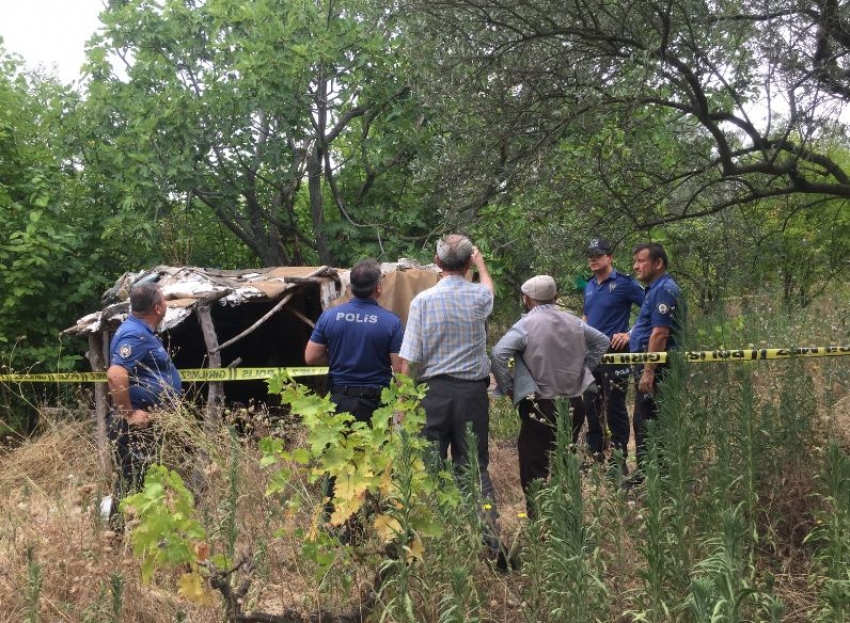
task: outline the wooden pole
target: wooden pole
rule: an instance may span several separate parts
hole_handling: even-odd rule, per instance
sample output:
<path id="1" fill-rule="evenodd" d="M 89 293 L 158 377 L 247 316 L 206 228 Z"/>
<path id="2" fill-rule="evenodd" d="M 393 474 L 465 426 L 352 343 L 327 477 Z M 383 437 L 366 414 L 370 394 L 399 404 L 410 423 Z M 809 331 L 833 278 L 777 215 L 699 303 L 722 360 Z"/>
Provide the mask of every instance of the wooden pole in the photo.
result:
<path id="1" fill-rule="evenodd" d="M 272 316 L 289 302 L 294 294 L 294 292 L 287 295 L 282 299 L 262 317 L 249 327 L 236 336 L 228 340 L 224 343 L 215 347 L 215 353 L 218 353 L 225 348 L 235 343 L 248 335 L 258 328 Z"/>
<path id="2" fill-rule="evenodd" d="M 210 303 L 202 303 L 195 306 L 194 310 L 198 318 L 205 342 L 208 358 L 208 369 L 221 369 L 221 354 L 217 336 L 211 316 Z M 224 403 L 223 383 L 219 381 L 209 381 L 205 422 L 205 431 L 210 432 L 220 424 Z"/>
<path id="3" fill-rule="evenodd" d="M 191 479 L 191 487 L 195 495 L 200 495 L 206 488 L 205 468 L 209 462 L 209 458 L 205 443 L 210 443 L 221 422 L 224 404 L 223 382 L 217 381 L 209 381 L 208 387 L 206 411 L 203 425 L 205 441 L 198 449 L 197 460 L 194 461 Z M 218 339 L 211 316 L 210 302 L 206 301 L 195 306 L 194 311 L 198 319 L 203 335 L 208 357 L 207 365 L 209 369 L 221 369 L 221 355 L 218 346 Z"/>
<path id="4" fill-rule="evenodd" d="M 110 479 L 112 474 L 112 465 L 107 432 L 107 418 L 109 409 L 108 386 L 104 381 L 94 384 L 96 428 L 96 441 L 100 466 L 105 478 Z M 106 372 L 106 360 L 104 354 L 104 333 L 93 333 L 89 335 L 89 349 L 86 355 L 94 372 Z"/>

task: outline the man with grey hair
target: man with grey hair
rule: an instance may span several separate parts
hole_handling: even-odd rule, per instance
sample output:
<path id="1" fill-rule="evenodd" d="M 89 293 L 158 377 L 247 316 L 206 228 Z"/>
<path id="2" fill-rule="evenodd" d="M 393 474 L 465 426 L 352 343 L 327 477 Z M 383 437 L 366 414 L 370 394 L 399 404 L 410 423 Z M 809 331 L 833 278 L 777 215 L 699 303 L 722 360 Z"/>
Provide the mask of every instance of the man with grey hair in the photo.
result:
<path id="1" fill-rule="evenodd" d="M 406 330 L 400 353 L 403 360 L 402 372 L 415 377 L 417 381 L 427 383 L 428 391 L 422 403 L 426 413 L 425 437 L 435 443 L 441 459 L 445 460 L 450 449 L 456 473 L 468 464 L 470 450 L 467 446 L 467 427 L 471 426 L 477 445 L 475 449 L 483 497 L 491 500 L 489 518 L 491 529 L 495 531 L 495 491 L 489 475 L 489 401 L 488 392 L 490 363 L 486 350 L 485 320 L 493 311 L 494 287 L 482 255 L 466 236 L 452 234 L 438 241 L 435 262 L 442 270 L 442 278 L 435 286 L 417 295 L 411 302 Z M 480 283 L 469 282 L 464 277 L 473 265 L 478 271 Z M 498 543 L 491 533 L 487 539 L 493 555 L 498 555 Z"/>
<path id="2" fill-rule="evenodd" d="M 109 417 L 109 430 L 119 471 L 116 494 L 119 498 L 141 487 L 147 469 L 156 459 L 160 449 L 161 437 L 155 427 L 155 411 L 174 406 L 181 392 L 181 377 L 155 331 L 166 315 L 167 305 L 161 287 L 155 283 L 148 282 L 134 286 L 130 292 L 130 314 L 115 333 L 110 346 L 110 365 L 107 371 L 107 382 L 112 401 L 112 407 Z"/>
<path id="3" fill-rule="evenodd" d="M 521 426 L 518 439 L 518 453 L 521 483 L 529 516 L 534 516 L 535 506 L 531 496 L 534 480 L 547 480 L 550 470 L 550 454 L 555 447 L 556 398 L 568 398 L 572 413 L 572 438 L 574 445 L 585 416 L 582 394 L 595 382 L 591 371 L 598 365 L 610 342 L 606 336 L 571 314 L 559 310 L 556 304 L 557 288 L 554 279 L 548 275 L 538 275 L 526 281 L 521 287 L 523 305 L 528 310 L 495 345 L 492 352 L 493 373 L 502 392 L 512 398 L 521 418 Z M 510 371 L 509 362 L 514 359 L 514 375 Z M 524 379 L 525 387 L 519 388 Z"/>

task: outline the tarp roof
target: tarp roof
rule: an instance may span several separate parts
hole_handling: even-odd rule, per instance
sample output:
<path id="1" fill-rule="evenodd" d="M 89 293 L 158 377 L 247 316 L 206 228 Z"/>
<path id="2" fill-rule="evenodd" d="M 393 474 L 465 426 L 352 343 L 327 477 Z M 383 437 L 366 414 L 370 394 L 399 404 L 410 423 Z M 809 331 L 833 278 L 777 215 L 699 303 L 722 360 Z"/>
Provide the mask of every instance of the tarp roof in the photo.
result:
<path id="1" fill-rule="evenodd" d="M 329 307 L 346 294 L 350 270 L 331 267 L 274 267 L 240 270 L 220 270 L 207 268 L 159 266 L 149 271 L 125 273 L 102 297 L 103 309 L 80 318 L 75 325 L 65 330 L 68 334 L 81 335 L 115 329 L 129 314 L 129 290 L 133 285 L 146 281 L 155 281 L 161 285 L 169 306 L 161 328 L 166 331 L 178 325 L 191 314 L 195 304 L 212 302 L 219 305 L 234 306 L 252 302 L 279 301 L 292 290 L 310 284 L 318 286 L 323 310 Z M 422 267 L 412 260 L 401 259 L 397 262 L 381 264 L 385 279 L 381 305 L 397 314 L 405 321 L 410 301 L 416 293 L 435 284 L 439 277 L 438 269 L 432 265 Z"/>

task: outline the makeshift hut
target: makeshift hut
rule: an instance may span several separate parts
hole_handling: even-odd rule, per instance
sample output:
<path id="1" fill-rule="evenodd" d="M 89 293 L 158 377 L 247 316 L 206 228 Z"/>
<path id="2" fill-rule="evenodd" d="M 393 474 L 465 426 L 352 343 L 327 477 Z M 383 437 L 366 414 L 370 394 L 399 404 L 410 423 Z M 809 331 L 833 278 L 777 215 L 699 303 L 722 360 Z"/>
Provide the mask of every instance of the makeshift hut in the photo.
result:
<path id="1" fill-rule="evenodd" d="M 303 352 L 315 322 L 324 310 L 347 299 L 350 270 L 327 267 L 275 267 L 246 270 L 217 270 L 204 268 L 158 266 L 152 270 L 125 274 L 102 297 L 103 308 L 80 319 L 66 333 L 87 338 L 90 345 L 87 355 L 94 372 L 105 371 L 109 360 L 109 346 L 112 335 L 129 313 L 129 291 L 132 286 L 145 281 L 155 281 L 161 285 L 169 307 L 159 331 L 177 367 L 183 369 L 236 367 L 255 368 L 304 367 Z M 406 322 L 410 301 L 417 293 L 434 285 L 439 279 L 438 269 L 432 265 L 423 267 L 409 260 L 381 264 L 384 275 L 381 305 L 397 314 Z M 264 381 L 243 381 L 228 384 L 227 393 L 221 381 L 205 383 L 200 391 L 206 394 L 206 418 L 211 423 L 220 417 L 225 398 L 245 402 L 248 397 L 261 401 L 267 398 Z M 108 393 L 105 383 L 97 383 L 95 392 L 99 442 L 102 450 L 106 447 L 105 421 L 108 410 Z"/>

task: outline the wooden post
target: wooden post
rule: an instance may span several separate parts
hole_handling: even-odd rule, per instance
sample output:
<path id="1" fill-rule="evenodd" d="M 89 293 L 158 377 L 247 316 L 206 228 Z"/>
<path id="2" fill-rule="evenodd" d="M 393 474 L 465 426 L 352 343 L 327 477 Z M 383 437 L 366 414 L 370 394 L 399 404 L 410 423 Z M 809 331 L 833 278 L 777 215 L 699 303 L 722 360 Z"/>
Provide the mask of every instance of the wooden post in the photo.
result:
<path id="1" fill-rule="evenodd" d="M 99 382 L 94 384 L 96 427 L 96 438 L 100 467 L 105 478 L 110 479 L 112 474 L 112 465 L 107 432 L 107 417 L 109 409 L 108 388 L 106 382 Z M 86 355 L 94 372 L 106 372 L 106 359 L 104 355 L 104 346 L 103 333 L 93 333 L 89 335 L 89 349 Z"/>
<path id="2" fill-rule="evenodd" d="M 212 321 L 209 303 L 204 302 L 196 305 L 194 309 L 199 321 L 207 351 L 209 369 L 221 369 L 221 355 L 215 327 Z M 210 432 L 220 424 L 224 403 L 223 383 L 219 381 L 209 381 L 208 387 L 207 403 L 205 421 L 205 431 Z"/>
<path id="3" fill-rule="evenodd" d="M 221 368 L 221 356 L 218 346 L 218 340 L 214 325 L 212 321 L 209 300 L 196 305 L 194 309 L 202 331 L 208 355 L 208 369 L 215 369 Z M 207 442 L 211 439 L 220 424 L 223 411 L 224 402 L 223 383 L 219 381 L 208 381 L 208 387 L 206 413 L 204 419 L 204 431 Z M 206 488 L 205 468 L 210 460 L 203 444 L 198 449 L 197 460 L 194 462 L 190 484 L 195 495 L 200 495 Z"/>

